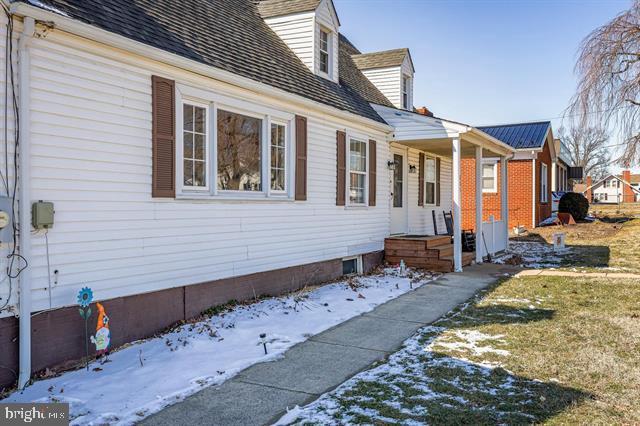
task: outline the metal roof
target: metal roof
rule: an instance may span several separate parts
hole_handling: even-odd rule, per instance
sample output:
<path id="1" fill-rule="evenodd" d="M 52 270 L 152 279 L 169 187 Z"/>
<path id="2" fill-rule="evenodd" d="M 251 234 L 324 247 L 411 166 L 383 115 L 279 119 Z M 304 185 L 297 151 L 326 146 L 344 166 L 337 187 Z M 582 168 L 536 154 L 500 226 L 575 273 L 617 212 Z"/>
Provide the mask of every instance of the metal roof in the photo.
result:
<path id="1" fill-rule="evenodd" d="M 493 126 L 479 126 L 478 129 L 507 144 L 516 149 L 525 149 L 542 148 L 545 142 L 548 130 L 552 124 L 548 121 L 541 121 L 543 122 L 509 124 Z"/>

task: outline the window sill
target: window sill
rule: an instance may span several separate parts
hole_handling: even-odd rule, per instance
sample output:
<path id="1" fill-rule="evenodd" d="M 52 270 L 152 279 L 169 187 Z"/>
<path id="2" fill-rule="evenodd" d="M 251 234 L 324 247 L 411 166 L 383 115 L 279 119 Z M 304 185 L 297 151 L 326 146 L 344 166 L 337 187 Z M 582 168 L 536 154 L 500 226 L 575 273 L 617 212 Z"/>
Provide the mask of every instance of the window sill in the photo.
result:
<path id="1" fill-rule="evenodd" d="M 239 195 L 233 194 L 223 194 L 213 195 L 209 193 L 191 193 L 188 192 L 177 194 L 175 200 L 196 201 L 227 202 L 242 202 L 246 203 L 255 202 L 295 202 L 294 198 L 287 195 L 272 195 L 268 196 L 262 193 L 256 194 Z"/>
<path id="2" fill-rule="evenodd" d="M 343 208 L 346 210 L 364 210 L 369 209 L 369 206 L 365 204 L 353 204 L 351 205 L 347 205 Z"/>

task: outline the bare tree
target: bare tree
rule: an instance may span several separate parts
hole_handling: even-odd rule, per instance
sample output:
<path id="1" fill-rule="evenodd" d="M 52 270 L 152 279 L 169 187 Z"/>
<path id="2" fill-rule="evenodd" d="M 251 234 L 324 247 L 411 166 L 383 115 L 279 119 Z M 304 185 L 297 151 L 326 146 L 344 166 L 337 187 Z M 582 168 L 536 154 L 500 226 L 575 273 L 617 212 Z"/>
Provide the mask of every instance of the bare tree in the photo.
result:
<path id="1" fill-rule="evenodd" d="M 558 136 L 569 151 L 570 159 L 574 166 L 582 167 L 584 176 L 591 176 L 597 181 L 606 174 L 607 169 L 611 162 L 610 149 L 606 146 L 609 140 L 609 136 L 605 130 L 595 127 L 572 127 L 568 130 L 561 126 L 558 132 Z"/>
<path id="2" fill-rule="evenodd" d="M 640 159 L 640 0 L 633 0 L 632 7 L 587 36 L 580 47 L 576 70 L 579 79 L 577 91 L 568 110 L 577 119 L 579 127 L 588 127 L 615 128 L 619 133 L 623 142 L 623 154 L 614 160 L 627 168 Z"/>

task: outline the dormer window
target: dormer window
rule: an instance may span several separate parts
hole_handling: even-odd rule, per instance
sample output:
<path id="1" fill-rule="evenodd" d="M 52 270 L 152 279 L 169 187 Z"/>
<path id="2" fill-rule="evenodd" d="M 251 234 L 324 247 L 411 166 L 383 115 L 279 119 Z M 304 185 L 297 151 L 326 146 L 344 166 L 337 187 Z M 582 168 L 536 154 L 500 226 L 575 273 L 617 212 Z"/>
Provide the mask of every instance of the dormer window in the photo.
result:
<path id="1" fill-rule="evenodd" d="M 327 31 L 321 28 L 320 31 L 319 56 L 319 67 L 320 71 L 328 75 L 330 67 L 329 60 L 330 62 L 330 57 L 329 53 L 331 44 L 330 42 L 331 34 Z"/>
<path id="2" fill-rule="evenodd" d="M 403 109 L 407 109 L 406 110 L 410 109 L 409 102 L 410 97 L 409 96 L 410 90 L 409 77 L 405 75 L 403 75 L 402 80 L 402 101 Z"/>

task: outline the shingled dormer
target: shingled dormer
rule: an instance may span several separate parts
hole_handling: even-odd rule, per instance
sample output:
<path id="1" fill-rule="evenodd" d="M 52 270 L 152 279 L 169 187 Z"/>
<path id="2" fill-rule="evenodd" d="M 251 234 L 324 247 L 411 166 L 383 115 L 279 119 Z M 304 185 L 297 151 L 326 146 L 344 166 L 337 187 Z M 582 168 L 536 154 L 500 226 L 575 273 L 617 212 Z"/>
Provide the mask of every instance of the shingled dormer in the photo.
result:
<path id="1" fill-rule="evenodd" d="M 339 21 L 332 0 L 263 0 L 258 3 L 258 9 L 262 17 L 269 26 L 289 47 L 313 73 L 338 83 L 339 79 L 338 63 L 339 41 Z"/>
<path id="2" fill-rule="evenodd" d="M 405 48 L 378 52 L 353 55 L 352 58 L 354 62 L 364 75 L 393 103 L 396 108 L 408 110 L 413 110 L 413 80 L 415 71 L 409 50 Z"/>

